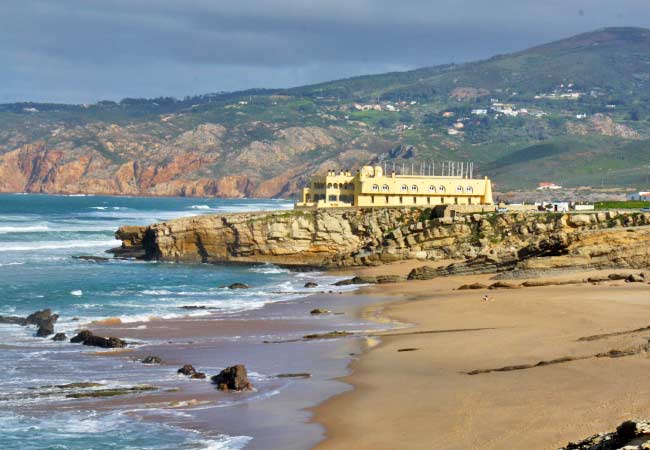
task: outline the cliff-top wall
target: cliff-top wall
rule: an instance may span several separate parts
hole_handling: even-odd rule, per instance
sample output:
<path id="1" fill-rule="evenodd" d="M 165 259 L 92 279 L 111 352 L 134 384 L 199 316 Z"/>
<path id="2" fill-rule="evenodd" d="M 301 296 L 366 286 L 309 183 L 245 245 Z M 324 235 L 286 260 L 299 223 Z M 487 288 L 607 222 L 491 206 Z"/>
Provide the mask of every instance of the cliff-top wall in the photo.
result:
<path id="1" fill-rule="evenodd" d="M 504 270 L 516 268 L 531 269 L 574 267 L 650 267 L 650 214 L 613 211 L 589 214 L 471 214 L 455 218 L 434 219 L 429 210 L 411 209 L 344 209 L 312 211 L 288 211 L 200 216 L 173 220 L 144 227 L 121 227 L 115 235 L 124 242 L 119 252 L 137 254 L 145 259 L 216 263 L 272 263 L 290 266 L 317 266 L 328 267 L 378 264 L 404 259 L 440 260 L 449 259 L 464 261 L 448 270 L 452 273 Z"/>

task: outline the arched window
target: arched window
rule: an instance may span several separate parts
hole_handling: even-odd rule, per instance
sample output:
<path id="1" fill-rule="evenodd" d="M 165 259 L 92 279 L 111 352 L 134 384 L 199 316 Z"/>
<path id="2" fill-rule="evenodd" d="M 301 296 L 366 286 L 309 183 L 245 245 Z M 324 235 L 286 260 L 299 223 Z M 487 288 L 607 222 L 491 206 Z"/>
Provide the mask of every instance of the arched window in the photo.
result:
<path id="1" fill-rule="evenodd" d="M 411 191 L 416 192 L 418 191 L 418 186 L 416 185 L 412 185 L 411 187 Z"/>
<path id="2" fill-rule="evenodd" d="M 328 183 L 327 186 L 327 188 L 332 188 L 332 183 Z"/>
<path id="3" fill-rule="evenodd" d="M 428 191 L 431 192 L 435 192 L 436 190 L 435 186 L 431 185 L 428 186 Z"/>
<path id="4" fill-rule="evenodd" d="M 379 185 L 375 184 L 373 184 L 372 187 L 372 191 L 379 191 Z"/>
<path id="5" fill-rule="evenodd" d="M 382 190 L 385 191 L 389 191 L 389 186 L 386 184 L 385 183 L 382 187 Z"/>
<path id="6" fill-rule="evenodd" d="M 463 191 L 463 190 L 462 186 L 457 186 L 456 191 L 458 193 L 462 193 Z"/>
<path id="7" fill-rule="evenodd" d="M 441 185 L 439 187 L 439 192 L 444 193 L 445 191 L 445 186 Z"/>
<path id="8" fill-rule="evenodd" d="M 466 187 L 466 192 L 468 193 L 472 193 L 473 191 L 473 187 L 469 186 Z"/>
<path id="9" fill-rule="evenodd" d="M 339 187 L 338 184 L 339 183 L 334 183 L 333 187 L 336 189 Z"/>
<path id="10" fill-rule="evenodd" d="M 401 187 L 401 191 L 404 192 L 406 192 L 408 189 L 407 185 L 402 185 Z"/>

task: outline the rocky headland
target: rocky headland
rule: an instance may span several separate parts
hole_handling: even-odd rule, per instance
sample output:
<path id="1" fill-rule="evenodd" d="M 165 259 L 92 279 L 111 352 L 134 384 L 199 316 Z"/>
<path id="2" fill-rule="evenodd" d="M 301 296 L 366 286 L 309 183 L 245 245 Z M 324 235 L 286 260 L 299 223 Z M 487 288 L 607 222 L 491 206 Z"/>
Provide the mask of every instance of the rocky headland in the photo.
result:
<path id="1" fill-rule="evenodd" d="M 338 209 L 313 211 L 287 211 L 197 216 L 144 226 L 124 226 L 117 231 L 116 237 L 122 241 L 122 247 L 112 250 L 117 254 L 151 260 L 216 263 L 273 263 L 285 266 L 341 267 L 373 265 L 408 259 L 436 261 L 455 260 L 452 264 L 412 277 L 503 272 L 534 271 L 593 268 L 598 269 L 619 268 L 642 269 L 650 266 L 650 213 L 610 211 L 585 214 L 522 213 L 500 214 L 489 213 L 458 215 L 454 217 L 437 217 L 431 209 Z"/>

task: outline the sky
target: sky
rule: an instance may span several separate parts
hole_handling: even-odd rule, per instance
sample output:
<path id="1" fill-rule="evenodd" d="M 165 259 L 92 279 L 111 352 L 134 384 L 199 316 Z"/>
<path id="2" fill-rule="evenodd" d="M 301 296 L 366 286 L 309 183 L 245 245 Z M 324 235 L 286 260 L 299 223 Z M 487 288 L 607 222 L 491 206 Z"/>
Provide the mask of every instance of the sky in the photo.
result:
<path id="1" fill-rule="evenodd" d="M 222 0 L 0 0 L 0 103 L 22 101 L 85 103 L 134 97 L 183 96 L 254 88 L 279 88 L 303 85 L 364 74 L 406 70 L 446 63 L 471 61 L 514 51 L 607 26 L 631 26 L 650 27 L 650 0 Z"/>

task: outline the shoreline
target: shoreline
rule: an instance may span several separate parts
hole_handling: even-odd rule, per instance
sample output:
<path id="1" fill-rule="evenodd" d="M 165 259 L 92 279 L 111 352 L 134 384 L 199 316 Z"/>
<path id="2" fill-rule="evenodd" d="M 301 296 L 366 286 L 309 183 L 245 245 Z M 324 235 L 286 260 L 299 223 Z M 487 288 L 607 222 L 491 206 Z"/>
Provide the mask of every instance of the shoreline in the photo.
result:
<path id="1" fill-rule="evenodd" d="M 647 283 L 627 283 L 623 281 L 514 289 L 457 291 L 460 285 L 478 281 L 485 282 L 495 274 L 469 276 L 456 276 L 362 288 L 361 292 L 369 296 L 379 292 L 394 299 L 364 308 L 365 317 L 411 325 L 402 332 L 377 332 L 379 343 L 350 363 L 351 374 L 340 378 L 354 389 L 330 398 L 312 409 L 313 420 L 324 425 L 326 436 L 314 449 L 393 449 L 397 448 L 494 449 L 549 449 L 614 427 L 623 420 L 649 417 L 650 401 L 635 399 L 646 390 L 643 380 L 650 364 L 644 348 L 640 353 L 618 358 L 591 356 L 613 350 L 644 347 L 645 337 L 640 328 L 650 325 L 650 287 Z M 470 376 L 469 371 L 537 363 L 564 357 L 576 359 L 545 366 Z M 575 278 L 575 271 L 535 279 L 565 280 Z M 632 272 L 628 270 L 584 271 L 589 276 Z M 397 263 L 382 269 L 392 274 L 404 269 Z M 606 336 L 584 343 L 579 338 L 601 334 Z M 480 297 L 486 293 L 496 299 L 483 304 Z M 383 267 L 364 269 L 375 275 Z M 336 411 L 355 411 L 341 418 Z"/>
<path id="2" fill-rule="evenodd" d="M 270 303 L 261 308 L 230 316 L 207 316 L 158 320 L 150 322 L 107 325 L 93 324 L 88 327 L 99 335 L 127 336 L 152 343 L 118 352 L 92 352 L 97 356 L 125 359 L 137 359 L 151 354 L 162 357 L 164 366 L 173 372 L 185 363 L 193 364 L 199 371 L 207 371 L 208 380 L 179 380 L 175 383 L 181 390 L 173 393 L 157 392 L 146 395 L 91 401 L 84 407 L 98 410 L 129 409 L 142 402 L 152 404 L 155 409 L 181 410 L 194 416 L 192 422 L 182 421 L 182 426 L 208 434 L 216 432 L 213 424 L 218 424 L 219 432 L 229 436 L 249 436 L 253 438 L 245 449 L 311 448 L 323 439 L 323 427 L 311 420 L 311 408 L 350 387 L 337 379 L 348 374 L 349 362 L 362 353 L 369 344 L 363 335 L 382 329 L 385 325 L 372 323 L 362 317 L 363 307 L 379 300 L 354 290 L 349 292 L 317 293 L 290 300 Z M 210 384 L 209 377 L 219 372 L 211 361 L 215 357 L 231 361 L 225 365 L 244 363 L 253 374 L 252 382 L 261 389 L 253 393 L 220 393 Z M 357 331 L 360 335 L 340 339 L 294 340 L 309 333 L 349 329 Z M 310 372 L 308 379 L 291 378 L 274 380 L 275 374 Z M 316 306 L 330 309 L 334 314 L 310 317 L 309 310 Z M 280 343 L 263 344 L 263 339 L 269 336 L 281 336 Z M 225 397 L 229 403 L 236 399 L 233 405 L 218 405 Z M 154 419 L 168 420 L 164 415 L 154 414 Z M 246 332 L 254 335 L 252 342 L 246 339 Z M 279 367 L 272 373 L 268 367 Z M 277 366 L 278 362 L 287 365 L 283 368 Z M 147 413 L 139 415 L 147 419 Z M 290 355 L 284 348 L 290 348 Z"/>

